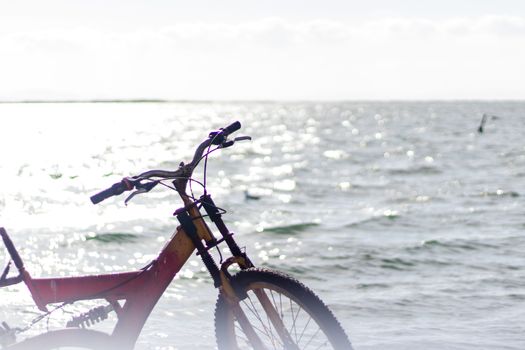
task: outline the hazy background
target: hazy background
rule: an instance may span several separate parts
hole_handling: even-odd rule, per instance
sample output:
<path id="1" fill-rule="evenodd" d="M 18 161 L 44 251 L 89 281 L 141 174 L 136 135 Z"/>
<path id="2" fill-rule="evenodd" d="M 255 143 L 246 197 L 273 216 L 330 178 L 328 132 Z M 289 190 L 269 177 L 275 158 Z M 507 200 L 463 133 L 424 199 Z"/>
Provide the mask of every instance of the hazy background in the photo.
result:
<path id="1" fill-rule="evenodd" d="M 519 99 L 524 97 L 525 63 L 525 3 L 517 0 L 492 1 L 488 0 L 438 1 L 393 0 L 349 1 L 336 0 L 318 1 L 256 1 L 250 0 L 202 1 L 74 1 L 56 0 L 45 1 L 0 1 L 0 100 L 51 99 L 106 99 L 143 98 L 215 100 L 252 100 L 441 99 Z"/>
<path id="2" fill-rule="evenodd" d="M 150 261 L 177 224 L 170 214 L 178 205 L 171 193 L 159 190 L 138 198 L 125 208 L 122 196 L 93 207 L 87 197 L 126 176 L 153 168 L 172 169 L 191 156 L 192 148 L 212 129 L 240 120 L 253 141 L 215 154 L 209 168 L 210 191 L 229 213 L 226 219 L 257 264 L 286 271 L 313 288 L 335 312 L 357 349 L 516 349 L 524 349 L 525 251 L 523 208 L 525 168 L 524 120 L 525 110 L 525 2 L 473 0 L 266 1 L 238 0 L 210 1 L 76 1 L 0 1 L 0 101 L 36 101 L 169 99 L 169 103 L 0 103 L 0 224 L 7 228 L 33 276 L 72 275 L 137 269 Z M 137 349 L 214 349 L 213 311 L 216 292 L 197 257 L 192 257 L 155 308 L 138 342 Z M 0 319 L 14 326 L 26 325 L 38 314 L 25 286 L 17 285 L 0 290 Z M 59 327 L 84 308 L 76 304 L 34 327 L 27 336 L 45 329 L 49 325 Z M 476 132 L 483 113 L 496 116 L 488 119 L 484 134 Z M 263 194 L 260 200 L 246 200 L 245 191 Z"/>

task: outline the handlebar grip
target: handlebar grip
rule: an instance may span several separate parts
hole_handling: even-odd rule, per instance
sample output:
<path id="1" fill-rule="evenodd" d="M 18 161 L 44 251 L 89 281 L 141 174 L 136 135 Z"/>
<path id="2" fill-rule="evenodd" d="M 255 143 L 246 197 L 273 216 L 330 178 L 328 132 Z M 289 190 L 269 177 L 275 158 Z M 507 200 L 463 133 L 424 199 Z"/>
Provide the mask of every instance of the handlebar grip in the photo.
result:
<path id="1" fill-rule="evenodd" d="M 226 134 L 226 136 L 240 129 L 241 127 L 241 123 L 238 121 L 236 121 L 223 129 L 224 134 Z"/>
<path id="2" fill-rule="evenodd" d="M 133 188 L 133 184 L 125 179 L 120 182 L 114 184 L 109 188 L 98 193 L 90 197 L 90 199 L 93 204 L 97 204 L 106 199 L 113 196 L 122 194 L 124 191 L 129 190 Z"/>
<path id="3" fill-rule="evenodd" d="M 9 252 L 14 263 L 18 270 L 22 270 L 23 268 L 23 263 L 21 258 L 4 228 L 0 226 L 0 234 L 8 251 Z"/>

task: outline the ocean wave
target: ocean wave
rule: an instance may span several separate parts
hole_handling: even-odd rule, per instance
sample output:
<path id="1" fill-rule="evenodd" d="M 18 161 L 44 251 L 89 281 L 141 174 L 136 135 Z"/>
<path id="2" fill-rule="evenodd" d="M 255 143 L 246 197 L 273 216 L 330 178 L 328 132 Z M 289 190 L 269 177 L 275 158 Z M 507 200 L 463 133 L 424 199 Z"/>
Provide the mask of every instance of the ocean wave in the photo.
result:
<path id="1" fill-rule="evenodd" d="M 266 232 L 280 234 L 296 234 L 307 230 L 311 228 L 319 226 L 319 223 L 310 222 L 308 223 L 302 223 L 286 225 L 270 227 L 268 228 L 264 228 L 263 232 Z"/>
<path id="2" fill-rule="evenodd" d="M 375 215 L 370 217 L 366 217 L 356 221 L 345 224 L 342 228 L 358 228 L 369 225 L 390 226 L 392 223 L 392 221 L 396 221 L 402 217 L 397 211 L 385 210 L 382 215 Z"/>
<path id="3" fill-rule="evenodd" d="M 511 191 L 498 189 L 499 190 L 493 191 L 484 191 L 470 195 L 473 197 L 496 197 L 494 198 L 503 197 L 508 197 L 515 198 L 520 197 L 519 193 L 515 191 Z"/>
<path id="4" fill-rule="evenodd" d="M 96 241 L 104 243 L 130 243 L 134 242 L 138 239 L 139 235 L 131 233 L 102 233 L 98 234 L 94 234 L 86 236 L 85 239 L 87 241 Z"/>
<path id="5" fill-rule="evenodd" d="M 474 251 L 484 249 L 499 249 L 501 245 L 492 244 L 471 240 L 464 240 L 442 241 L 435 239 L 425 240 L 419 245 L 406 248 L 406 250 L 410 252 L 427 251 L 442 251 L 455 252 Z"/>
<path id="6" fill-rule="evenodd" d="M 371 289 L 382 289 L 391 288 L 392 286 L 388 284 L 384 283 L 358 283 L 356 286 L 357 289 L 362 289 L 366 290 Z"/>
<path id="7" fill-rule="evenodd" d="M 410 261 L 405 259 L 397 258 L 383 258 L 382 260 L 381 258 L 381 263 L 380 267 L 386 269 L 401 270 L 405 270 L 409 268 L 413 267 L 417 264 L 413 261 Z"/>
<path id="8" fill-rule="evenodd" d="M 418 166 L 420 167 L 405 168 L 391 169 L 387 170 L 388 174 L 393 175 L 435 175 L 442 174 L 442 170 L 439 169 L 435 167 L 427 166 Z"/>

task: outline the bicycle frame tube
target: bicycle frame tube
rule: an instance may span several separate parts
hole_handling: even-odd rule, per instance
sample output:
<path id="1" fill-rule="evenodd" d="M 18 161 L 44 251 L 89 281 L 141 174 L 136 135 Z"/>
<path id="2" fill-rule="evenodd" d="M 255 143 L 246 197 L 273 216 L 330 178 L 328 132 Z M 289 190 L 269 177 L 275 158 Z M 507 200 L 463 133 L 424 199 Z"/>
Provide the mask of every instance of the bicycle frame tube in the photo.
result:
<path id="1" fill-rule="evenodd" d="M 27 271 L 23 271 L 23 278 L 31 293 L 35 302 L 39 309 L 47 311 L 46 305 L 53 303 L 73 302 L 78 300 L 105 299 L 116 307 L 118 318 L 112 336 L 121 349 L 132 349 L 151 311 L 170 283 L 195 250 L 195 247 L 183 229 L 179 227 L 171 239 L 163 248 L 156 259 L 152 263 L 142 270 L 121 273 L 59 278 L 32 278 Z M 125 303 L 116 305 L 118 301 L 122 301 Z"/>
<path id="2" fill-rule="evenodd" d="M 47 305 L 55 303 L 70 303 L 82 300 L 103 299 L 112 304 L 118 318 L 111 335 L 113 347 L 120 349 L 132 349 L 150 313 L 162 295 L 173 279 L 197 248 L 196 245 L 203 249 L 202 240 L 207 244 L 216 244 L 216 240 L 195 203 L 185 193 L 187 179 L 178 179 L 173 182 L 184 204 L 183 211 L 187 211 L 195 228 L 196 236 L 191 236 L 180 226 L 162 249 L 157 258 L 144 268 L 140 270 L 119 273 L 68 277 L 32 278 L 22 265 L 19 270 L 23 280 L 27 286 L 38 308 L 47 312 Z M 222 276 L 219 284 L 223 286 L 230 283 Z M 220 219 L 221 234 L 225 235 L 226 228 Z M 231 249 L 233 240 L 225 236 Z M 234 250 L 240 255 L 240 250 L 235 244 Z M 206 248 L 201 253 L 206 254 Z M 215 267 L 216 273 L 220 271 Z"/>

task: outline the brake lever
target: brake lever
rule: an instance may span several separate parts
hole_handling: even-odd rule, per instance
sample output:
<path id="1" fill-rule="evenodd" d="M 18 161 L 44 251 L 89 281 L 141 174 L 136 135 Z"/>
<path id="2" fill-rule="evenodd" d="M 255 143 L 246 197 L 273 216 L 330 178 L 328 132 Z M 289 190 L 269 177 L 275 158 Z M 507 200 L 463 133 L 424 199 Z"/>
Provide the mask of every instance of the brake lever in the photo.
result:
<path id="1" fill-rule="evenodd" d="M 233 146 L 234 143 L 238 141 L 250 140 L 253 139 L 249 136 L 239 136 L 241 137 L 237 137 L 232 140 L 227 141 L 223 142 L 220 146 L 220 148 L 226 148 L 232 146 Z"/>
<path id="2" fill-rule="evenodd" d="M 125 199 L 124 203 L 127 207 L 128 202 L 132 199 L 137 195 L 151 191 L 160 181 L 154 181 L 144 184 L 139 184 L 141 183 L 136 184 L 135 188 L 137 188 L 137 190 L 133 192 Z"/>
<path id="3" fill-rule="evenodd" d="M 148 192 L 148 191 L 144 189 L 140 189 L 133 192 L 125 199 L 124 203 L 127 207 L 128 202 L 131 201 L 132 198 L 139 194 L 145 193 Z"/>

